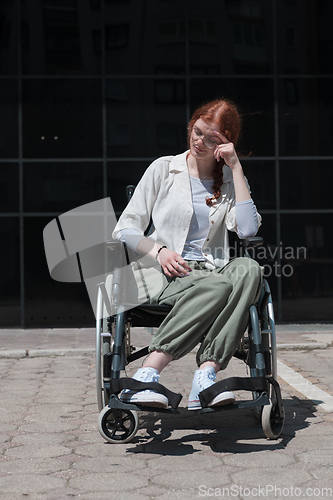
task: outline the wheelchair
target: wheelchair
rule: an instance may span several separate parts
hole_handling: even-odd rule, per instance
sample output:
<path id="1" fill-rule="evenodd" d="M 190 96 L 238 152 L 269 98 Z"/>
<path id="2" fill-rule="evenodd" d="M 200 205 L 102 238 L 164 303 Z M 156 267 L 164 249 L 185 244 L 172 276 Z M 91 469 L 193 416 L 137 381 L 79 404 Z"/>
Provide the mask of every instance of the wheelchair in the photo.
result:
<path id="1" fill-rule="evenodd" d="M 136 327 L 158 327 L 172 308 L 167 305 L 152 305 L 145 302 L 127 311 L 122 304 L 122 291 L 124 286 L 122 274 L 123 262 L 118 265 L 114 266 L 112 285 L 108 286 L 107 280 L 98 285 L 96 316 L 96 373 L 97 399 L 99 412 L 98 427 L 101 436 L 109 443 L 126 443 L 133 439 L 139 428 L 138 412 L 170 413 L 179 414 L 178 406 L 183 395 L 172 392 L 158 382 L 145 383 L 121 376 L 121 371 L 132 362 L 149 354 L 147 346 L 137 351 L 131 346 L 130 329 Z M 258 302 L 249 308 L 249 317 L 248 326 L 234 355 L 248 366 L 249 377 L 233 377 L 217 382 L 199 394 L 202 409 L 196 411 L 203 414 L 235 409 L 252 408 L 261 422 L 264 435 L 269 439 L 275 440 L 281 435 L 285 419 L 280 388 L 277 379 L 277 361 L 274 313 L 271 294 L 268 282 L 264 278 Z M 117 397 L 123 389 L 141 390 L 150 389 L 163 394 L 168 398 L 171 408 L 165 409 L 123 402 Z M 249 391 L 253 395 L 247 400 L 241 400 L 226 406 L 208 407 L 209 402 L 221 391 Z M 251 259 L 249 248 L 254 248 L 262 244 L 262 237 L 253 237 L 242 241 L 242 254 Z M 111 242 L 108 250 L 114 253 L 116 245 L 124 245 L 126 255 L 126 245 L 121 242 Z M 134 186 L 128 186 L 128 199 L 134 191 Z"/>

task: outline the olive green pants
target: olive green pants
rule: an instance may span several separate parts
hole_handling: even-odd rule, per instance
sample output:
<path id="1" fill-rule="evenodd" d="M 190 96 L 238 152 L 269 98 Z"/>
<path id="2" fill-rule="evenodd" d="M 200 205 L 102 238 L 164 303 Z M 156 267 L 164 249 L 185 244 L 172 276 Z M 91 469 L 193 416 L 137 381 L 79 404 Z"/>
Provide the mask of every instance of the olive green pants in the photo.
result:
<path id="1" fill-rule="evenodd" d="M 164 304 L 174 306 L 170 312 L 160 325 L 149 347 L 149 351 L 162 351 L 171 355 L 175 360 L 184 356 L 200 343 L 196 360 L 199 367 L 203 362 L 214 360 L 221 364 L 221 369 L 225 369 L 238 346 L 240 340 L 247 326 L 249 317 L 249 308 L 258 298 L 260 292 L 261 278 L 261 269 L 257 262 L 249 258 L 241 257 L 233 260 L 223 267 L 212 271 L 205 268 L 204 262 L 188 261 L 192 271 L 189 276 L 170 279 L 165 278 L 165 287 L 160 295 L 151 299 L 151 303 Z"/>

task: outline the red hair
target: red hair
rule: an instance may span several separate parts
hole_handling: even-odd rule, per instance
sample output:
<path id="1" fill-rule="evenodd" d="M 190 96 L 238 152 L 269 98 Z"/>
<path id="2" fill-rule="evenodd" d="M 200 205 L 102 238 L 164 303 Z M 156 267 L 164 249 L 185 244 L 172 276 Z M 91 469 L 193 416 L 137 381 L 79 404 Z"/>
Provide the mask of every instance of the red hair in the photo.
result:
<path id="1" fill-rule="evenodd" d="M 188 126 L 188 142 L 190 143 L 191 130 L 197 120 L 201 118 L 204 121 L 209 123 L 216 122 L 219 126 L 221 133 L 236 147 L 240 134 L 242 122 L 241 117 L 236 105 L 230 100 L 226 98 L 221 98 L 203 104 L 194 112 Z M 221 187 L 223 183 L 223 167 L 225 163 L 222 159 L 216 164 L 213 174 L 214 181 L 213 190 L 213 195 L 211 198 L 207 197 L 206 200 L 207 205 L 212 206 L 221 195 Z"/>

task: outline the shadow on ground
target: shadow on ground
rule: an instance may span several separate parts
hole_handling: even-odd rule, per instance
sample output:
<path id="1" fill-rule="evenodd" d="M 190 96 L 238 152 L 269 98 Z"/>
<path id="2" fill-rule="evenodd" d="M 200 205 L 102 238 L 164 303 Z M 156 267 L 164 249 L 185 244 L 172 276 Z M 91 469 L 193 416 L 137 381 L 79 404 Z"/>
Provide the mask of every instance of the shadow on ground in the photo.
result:
<path id="1" fill-rule="evenodd" d="M 217 412 L 202 414 L 198 412 L 190 412 L 185 408 L 179 408 L 180 414 L 141 413 L 138 433 L 129 444 L 128 453 L 149 453 L 179 456 L 192 454 L 203 451 L 207 446 L 207 451 L 218 453 L 248 453 L 270 450 L 283 449 L 287 447 L 289 442 L 295 438 L 296 432 L 309 426 L 316 413 L 316 406 L 308 401 L 304 402 L 295 397 L 283 400 L 285 412 L 285 424 L 280 437 L 276 440 L 268 440 L 264 434 L 261 424 L 255 412 L 251 409 L 234 410 L 228 409 Z"/>

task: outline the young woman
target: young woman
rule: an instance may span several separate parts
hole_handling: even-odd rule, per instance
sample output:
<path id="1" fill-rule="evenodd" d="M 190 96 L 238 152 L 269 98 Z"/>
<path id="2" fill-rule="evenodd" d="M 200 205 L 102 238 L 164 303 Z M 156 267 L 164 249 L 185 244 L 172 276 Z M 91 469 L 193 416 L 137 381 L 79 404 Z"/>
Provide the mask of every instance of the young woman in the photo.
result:
<path id="1" fill-rule="evenodd" d="M 144 382 L 159 381 L 159 374 L 170 361 L 180 359 L 200 343 L 197 355 L 198 369 L 195 373 L 188 404 L 190 410 L 200 409 L 199 392 L 215 383 L 216 372 L 225 368 L 233 355 L 247 326 L 249 306 L 256 300 L 260 288 L 261 278 L 260 266 L 250 258 L 239 258 L 229 261 L 228 231 L 235 231 L 241 239 L 257 234 L 261 219 L 253 202 L 243 170 L 235 149 L 241 129 L 241 117 L 234 103 L 223 98 L 205 104 L 195 111 L 189 123 L 188 134 L 189 150 L 179 155 L 159 158 L 149 166 L 137 187 L 131 200 L 118 221 L 114 234 L 141 253 L 157 260 L 162 269 L 163 283 L 162 289 L 149 299 L 151 303 L 166 304 L 174 307 L 159 327 L 149 347 L 150 354 L 133 378 Z M 123 401 L 159 407 L 168 407 L 168 401 L 164 395 L 148 390 L 137 392 L 126 390 L 120 395 Z M 234 393 L 228 391 L 220 394 L 211 401 L 210 406 L 229 404 L 235 401 Z M 147 240 L 143 235 L 152 217 L 154 228 L 153 234 Z"/>

